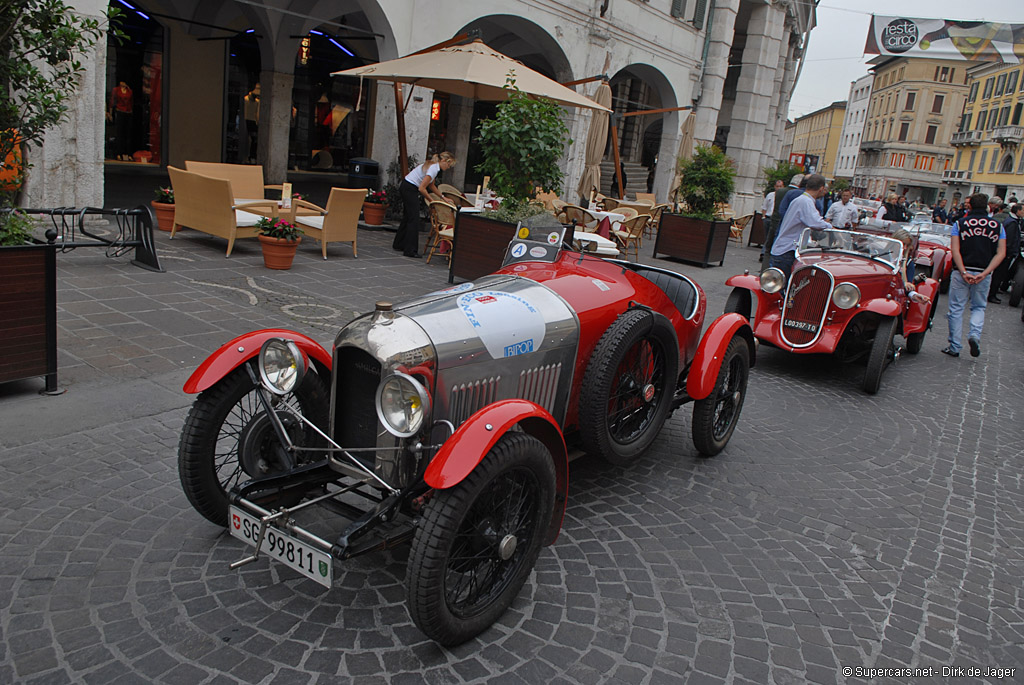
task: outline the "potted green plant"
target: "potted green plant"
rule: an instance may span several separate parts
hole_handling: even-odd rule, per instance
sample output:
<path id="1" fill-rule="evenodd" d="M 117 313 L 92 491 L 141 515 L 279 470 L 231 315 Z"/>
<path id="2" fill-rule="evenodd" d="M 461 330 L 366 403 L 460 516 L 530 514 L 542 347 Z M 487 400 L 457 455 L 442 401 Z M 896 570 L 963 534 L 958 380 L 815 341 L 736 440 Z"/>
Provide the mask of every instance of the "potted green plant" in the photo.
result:
<path id="1" fill-rule="evenodd" d="M 509 98 L 498 104 L 494 118 L 481 121 L 478 145 L 484 155 L 476 170 L 490 176 L 490 189 L 502 199 L 500 207 L 477 214 L 461 212 L 457 215 L 449 277 L 450 282 L 456 277 L 472 279 L 491 272 L 500 266 L 508 244 L 514 236 L 518 222 L 544 212 L 544 208 L 531 203 L 538 186 L 545 192 L 560 192 L 563 174 L 559 164 L 566 147 L 572 143 L 564 119 L 563 109 L 552 101 L 542 98 L 533 99 L 518 89 L 513 72 L 508 75 L 505 87 Z"/>
<path id="2" fill-rule="evenodd" d="M 283 270 L 290 269 L 298 246 L 301 241 L 302 230 L 293 224 L 285 220 L 277 218 L 260 218 L 256 224 L 257 231 L 263 254 L 265 266 L 270 269 Z"/>
<path id="3" fill-rule="evenodd" d="M 687 206 L 685 212 L 678 214 L 663 214 L 654 248 L 654 255 L 662 254 L 697 263 L 706 268 L 711 262 L 724 263 L 725 250 L 729 236 L 731 222 L 716 220 L 715 216 L 719 207 L 728 201 L 733 191 L 736 171 L 732 161 L 718 146 L 698 146 L 692 159 L 681 159 L 679 164 L 680 182 L 678 192 Z"/>
<path id="4" fill-rule="evenodd" d="M 154 200 L 150 202 L 157 220 L 157 227 L 162 231 L 170 232 L 173 228 L 175 215 L 174 194 L 173 188 L 169 187 L 158 187 L 154 192 Z"/>
<path id="5" fill-rule="evenodd" d="M 383 224 L 385 215 L 387 200 L 387 194 L 385 190 L 368 190 L 363 205 L 363 217 L 365 224 L 373 226 L 378 226 Z"/>

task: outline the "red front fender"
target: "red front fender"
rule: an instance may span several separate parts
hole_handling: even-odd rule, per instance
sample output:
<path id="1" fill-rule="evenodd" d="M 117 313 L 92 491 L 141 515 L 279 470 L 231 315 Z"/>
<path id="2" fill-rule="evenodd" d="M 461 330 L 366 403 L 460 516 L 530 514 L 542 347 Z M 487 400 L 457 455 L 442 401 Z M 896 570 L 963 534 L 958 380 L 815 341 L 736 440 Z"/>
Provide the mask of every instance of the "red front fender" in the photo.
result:
<path id="1" fill-rule="evenodd" d="M 332 367 L 332 356 L 318 343 L 307 336 L 285 329 L 264 329 L 243 334 L 223 345 L 206 359 L 193 373 L 183 386 L 184 392 L 190 394 L 200 393 L 210 387 L 247 361 L 258 355 L 262 345 L 267 339 L 277 337 L 294 341 L 304 354 L 310 357 L 328 373 Z"/>
<path id="2" fill-rule="evenodd" d="M 863 305 L 861 310 L 878 314 L 885 316 L 898 316 L 901 311 L 901 306 L 897 301 L 889 299 L 874 299 Z"/>
<path id="3" fill-rule="evenodd" d="M 759 276 L 745 273 L 732 276 L 727 279 L 725 283 L 730 286 L 745 288 L 754 291 L 760 291 L 760 280 Z"/>
<path id="4" fill-rule="evenodd" d="M 431 487 L 437 489 L 450 488 L 465 479 L 482 460 L 500 437 L 517 424 L 526 432 L 544 443 L 553 458 L 556 474 L 556 498 L 552 519 L 549 526 L 546 544 L 552 544 L 557 537 L 566 506 L 568 459 L 564 439 L 555 419 L 543 407 L 522 399 L 509 399 L 493 403 L 476 412 L 446 441 L 426 469 L 423 480 Z"/>
<path id="5" fill-rule="evenodd" d="M 741 335 L 750 348 L 750 363 L 752 367 L 755 361 L 756 347 L 753 334 L 746 318 L 736 313 L 729 313 L 719 317 L 712 322 L 702 339 L 690 368 L 687 380 L 687 393 L 691 399 L 698 400 L 708 397 L 714 388 L 727 347 L 736 334 Z"/>

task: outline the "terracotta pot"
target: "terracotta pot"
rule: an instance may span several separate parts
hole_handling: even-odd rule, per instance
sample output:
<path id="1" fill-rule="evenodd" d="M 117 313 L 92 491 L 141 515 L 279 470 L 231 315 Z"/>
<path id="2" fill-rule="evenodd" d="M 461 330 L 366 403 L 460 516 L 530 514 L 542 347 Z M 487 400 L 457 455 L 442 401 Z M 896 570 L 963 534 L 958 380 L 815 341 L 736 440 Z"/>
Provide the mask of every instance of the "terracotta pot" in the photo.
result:
<path id="1" fill-rule="evenodd" d="M 290 269 L 299 243 L 301 242 L 301 238 L 292 241 L 261 235 L 257 235 L 261 244 L 265 266 L 270 269 L 283 270 Z"/>
<path id="2" fill-rule="evenodd" d="M 363 217 L 366 224 L 375 226 L 383 224 L 385 215 L 385 205 L 381 203 L 376 203 L 364 202 L 363 207 Z"/>
<path id="3" fill-rule="evenodd" d="M 163 203 L 155 201 L 150 201 L 157 221 L 157 227 L 162 231 L 170 232 L 173 228 L 175 212 L 175 205 L 171 203 Z"/>

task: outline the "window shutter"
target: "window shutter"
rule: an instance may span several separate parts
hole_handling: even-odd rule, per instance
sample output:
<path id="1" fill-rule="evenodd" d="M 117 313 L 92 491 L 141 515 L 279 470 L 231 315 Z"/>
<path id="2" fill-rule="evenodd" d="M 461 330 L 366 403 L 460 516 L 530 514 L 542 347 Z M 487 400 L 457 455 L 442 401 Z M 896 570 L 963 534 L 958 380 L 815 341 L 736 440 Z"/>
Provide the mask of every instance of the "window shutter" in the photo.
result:
<path id="1" fill-rule="evenodd" d="M 671 8 L 670 12 L 672 17 L 682 17 L 685 10 L 685 0 L 672 0 Z"/>
<path id="2" fill-rule="evenodd" d="M 707 0 L 696 0 L 693 18 L 693 25 L 699 30 L 703 29 L 705 22 L 705 16 L 707 8 Z"/>

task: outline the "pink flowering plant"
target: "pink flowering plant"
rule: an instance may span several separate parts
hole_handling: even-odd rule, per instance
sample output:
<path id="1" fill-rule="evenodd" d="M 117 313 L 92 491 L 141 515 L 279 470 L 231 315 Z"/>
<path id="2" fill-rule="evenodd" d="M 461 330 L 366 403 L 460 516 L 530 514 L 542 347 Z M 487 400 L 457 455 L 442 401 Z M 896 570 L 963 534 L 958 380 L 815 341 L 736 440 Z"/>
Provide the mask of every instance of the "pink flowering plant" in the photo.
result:
<path id="1" fill-rule="evenodd" d="M 297 240 L 303 231 L 297 226 L 285 220 L 268 218 L 265 217 L 258 220 L 255 227 L 261 235 L 288 241 L 293 241 Z"/>
<path id="2" fill-rule="evenodd" d="M 155 201 L 159 203 L 174 204 L 174 192 L 172 187 L 158 187 L 154 192 Z"/>
<path id="3" fill-rule="evenodd" d="M 387 193 L 383 190 L 368 190 L 365 201 L 369 203 L 387 204 Z"/>

